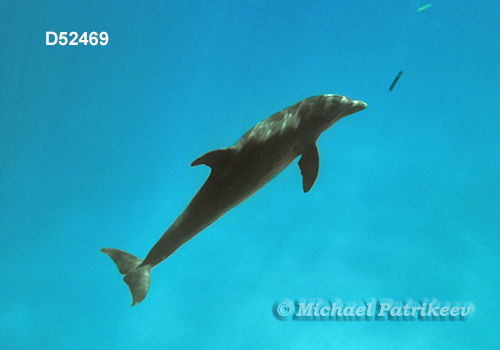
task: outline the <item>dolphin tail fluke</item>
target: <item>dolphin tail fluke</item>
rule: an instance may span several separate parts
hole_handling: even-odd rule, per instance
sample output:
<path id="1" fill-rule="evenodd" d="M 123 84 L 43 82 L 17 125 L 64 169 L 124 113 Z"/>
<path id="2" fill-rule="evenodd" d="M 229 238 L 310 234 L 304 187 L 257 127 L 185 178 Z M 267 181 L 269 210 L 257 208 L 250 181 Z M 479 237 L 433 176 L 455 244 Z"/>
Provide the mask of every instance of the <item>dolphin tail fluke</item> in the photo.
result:
<path id="1" fill-rule="evenodd" d="M 145 298 L 149 288 L 151 267 L 150 265 L 141 265 L 142 260 L 124 251 L 111 248 L 102 248 L 100 251 L 109 256 L 115 263 L 120 273 L 124 276 L 123 280 L 127 284 L 133 299 L 131 307 L 140 302 Z"/>

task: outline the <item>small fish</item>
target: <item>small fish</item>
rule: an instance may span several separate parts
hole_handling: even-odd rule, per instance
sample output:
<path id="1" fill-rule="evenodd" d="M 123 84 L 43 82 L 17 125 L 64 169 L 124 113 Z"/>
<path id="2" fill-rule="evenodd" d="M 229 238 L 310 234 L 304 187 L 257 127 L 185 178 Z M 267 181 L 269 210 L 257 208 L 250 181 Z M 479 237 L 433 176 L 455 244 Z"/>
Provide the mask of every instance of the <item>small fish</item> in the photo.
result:
<path id="1" fill-rule="evenodd" d="M 431 7 L 432 5 L 432 3 L 428 3 L 430 4 L 427 4 L 423 6 L 418 9 L 417 8 L 417 12 L 420 12 Z"/>
<path id="2" fill-rule="evenodd" d="M 399 71 L 399 73 L 397 75 L 389 88 L 389 91 L 392 91 L 398 81 L 403 73 L 403 71 Z"/>

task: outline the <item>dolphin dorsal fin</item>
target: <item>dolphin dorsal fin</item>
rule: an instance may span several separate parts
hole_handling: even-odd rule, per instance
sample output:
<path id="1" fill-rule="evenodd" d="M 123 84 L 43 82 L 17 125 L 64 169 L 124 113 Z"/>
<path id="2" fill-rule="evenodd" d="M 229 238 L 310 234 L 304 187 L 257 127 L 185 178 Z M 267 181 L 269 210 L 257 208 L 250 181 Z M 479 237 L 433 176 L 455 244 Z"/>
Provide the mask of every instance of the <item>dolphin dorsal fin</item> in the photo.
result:
<path id="1" fill-rule="evenodd" d="M 308 192 L 312 187 L 317 177 L 319 166 L 319 157 L 317 148 L 315 143 L 310 144 L 302 154 L 301 158 L 298 163 L 302 175 L 303 181 L 303 189 L 304 193 Z"/>
<path id="2" fill-rule="evenodd" d="M 208 152 L 199 157 L 192 162 L 190 166 L 195 166 L 199 165 L 204 164 L 208 166 L 213 169 L 224 167 L 225 164 L 230 160 L 232 152 L 231 148 L 223 148 Z"/>

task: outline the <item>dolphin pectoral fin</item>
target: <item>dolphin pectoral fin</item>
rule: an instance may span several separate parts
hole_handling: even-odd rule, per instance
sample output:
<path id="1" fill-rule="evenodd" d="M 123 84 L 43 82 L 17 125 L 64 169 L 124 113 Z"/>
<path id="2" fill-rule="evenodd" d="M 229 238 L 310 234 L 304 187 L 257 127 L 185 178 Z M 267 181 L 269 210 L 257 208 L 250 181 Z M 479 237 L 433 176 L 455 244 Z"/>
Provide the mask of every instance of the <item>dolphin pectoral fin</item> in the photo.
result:
<path id="1" fill-rule="evenodd" d="M 131 306 L 141 302 L 145 297 L 148 291 L 150 282 L 150 272 L 152 267 L 149 265 L 141 265 L 142 260 L 133 255 L 121 250 L 110 248 L 102 248 L 100 251 L 109 256 L 115 263 L 121 275 L 125 275 L 123 279 L 130 291 L 133 300 Z"/>
<path id="2" fill-rule="evenodd" d="M 233 152 L 231 148 L 223 148 L 212 151 L 208 152 L 199 157 L 190 164 L 193 166 L 204 164 L 212 168 L 212 169 L 216 168 L 220 168 L 224 166 L 230 159 Z"/>
<path id="3" fill-rule="evenodd" d="M 303 152 L 301 158 L 298 163 L 303 179 L 303 189 L 304 193 L 308 192 L 312 187 L 317 177 L 319 166 L 319 157 L 317 148 L 314 142 Z"/>

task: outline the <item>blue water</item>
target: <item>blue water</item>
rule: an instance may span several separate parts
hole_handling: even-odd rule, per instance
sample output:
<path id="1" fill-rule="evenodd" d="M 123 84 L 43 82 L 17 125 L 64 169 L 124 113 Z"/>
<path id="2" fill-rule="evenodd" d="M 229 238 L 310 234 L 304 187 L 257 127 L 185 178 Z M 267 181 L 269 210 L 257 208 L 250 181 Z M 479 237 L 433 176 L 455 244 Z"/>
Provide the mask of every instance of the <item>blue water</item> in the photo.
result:
<path id="1" fill-rule="evenodd" d="M 428 9 L 416 11 L 428 2 L 394 1 L 223 1 L 195 3 L 147 1 L 67 2 L 0 2 L 0 268 L 0 348 L 8 349 L 266 349 L 396 348 L 401 349 L 491 349 L 500 347 L 499 319 L 500 215 L 500 127 L 499 116 L 500 6 L 498 1 L 434 1 Z M 309 193 L 304 194 L 296 162 L 243 204 L 232 210 L 154 269 L 149 293 L 143 303 L 130 308 L 130 294 L 110 259 L 98 251 L 102 246 L 123 249 L 142 258 L 182 210 L 209 174 L 209 167 L 190 167 L 190 162 L 207 151 L 232 145 L 243 133 L 264 118 L 308 96 L 330 93 L 340 94 L 368 102 L 368 109 L 343 119 L 319 138 L 320 167 L 318 179 Z M 457 322 L 410 321 L 279 321 L 272 315 L 273 302 L 283 298 L 339 298 L 347 302 L 381 298 L 473 302 L 477 308 L 471 320 Z M 46 46 L 46 32 L 108 32 L 108 45 Z M 387 91 L 399 70 L 405 71 L 392 92 Z"/>

